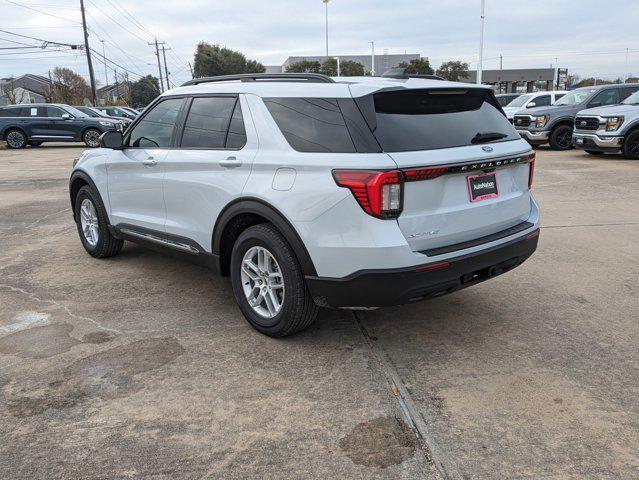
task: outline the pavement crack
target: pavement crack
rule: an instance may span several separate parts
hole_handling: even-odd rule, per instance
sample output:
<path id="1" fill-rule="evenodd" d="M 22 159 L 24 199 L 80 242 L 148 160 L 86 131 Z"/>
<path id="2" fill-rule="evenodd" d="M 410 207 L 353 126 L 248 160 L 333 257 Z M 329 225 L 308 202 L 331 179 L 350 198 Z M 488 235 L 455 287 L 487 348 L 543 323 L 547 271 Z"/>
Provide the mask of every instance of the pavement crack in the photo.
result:
<path id="1" fill-rule="evenodd" d="M 40 303 L 49 303 L 63 309 L 71 318 L 83 321 L 87 321 L 93 324 L 99 329 L 115 333 L 119 335 L 123 333 L 118 330 L 104 326 L 94 319 L 89 317 L 75 314 L 65 305 L 53 299 L 42 299 L 33 293 L 21 288 L 6 284 L 0 284 L 0 288 L 4 288 L 14 292 L 20 293 L 27 296 L 33 300 Z"/>
<path id="2" fill-rule="evenodd" d="M 399 408 L 402 412 L 409 427 L 414 433 L 427 458 L 435 467 L 440 475 L 445 479 L 460 479 L 464 478 L 458 470 L 453 459 L 441 450 L 429 432 L 428 426 L 415 404 L 408 390 L 386 352 L 365 325 L 365 315 L 359 311 L 352 311 L 354 320 L 385 377 L 389 390 L 389 396 L 397 401 Z"/>

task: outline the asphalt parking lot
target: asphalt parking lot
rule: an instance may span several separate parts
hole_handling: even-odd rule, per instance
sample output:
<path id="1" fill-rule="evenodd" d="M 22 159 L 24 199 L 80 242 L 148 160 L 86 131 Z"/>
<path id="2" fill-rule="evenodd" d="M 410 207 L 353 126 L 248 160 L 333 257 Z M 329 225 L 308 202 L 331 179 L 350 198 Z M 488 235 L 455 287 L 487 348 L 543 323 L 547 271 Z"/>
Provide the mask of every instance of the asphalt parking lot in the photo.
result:
<path id="1" fill-rule="evenodd" d="M 526 478 L 638 478 L 639 469 L 639 163 L 615 156 L 593 157 L 581 152 L 538 151 L 534 189 L 544 216 L 538 252 L 522 267 L 481 285 L 426 302 L 370 312 L 324 311 L 310 329 L 286 340 L 269 339 L 250 328 L 235 305 L 229 282 L 197 266 L 126 244 L 121 255 L 109 260 L 93 260 L 81 248 L 69 208 L 67 181 L 72 162 L 83 147 L 48 146 L 0 153 L 0 479 L 72 478 Z M 418 440 L 411 429 L 411 421 L 422 435 Z"/>

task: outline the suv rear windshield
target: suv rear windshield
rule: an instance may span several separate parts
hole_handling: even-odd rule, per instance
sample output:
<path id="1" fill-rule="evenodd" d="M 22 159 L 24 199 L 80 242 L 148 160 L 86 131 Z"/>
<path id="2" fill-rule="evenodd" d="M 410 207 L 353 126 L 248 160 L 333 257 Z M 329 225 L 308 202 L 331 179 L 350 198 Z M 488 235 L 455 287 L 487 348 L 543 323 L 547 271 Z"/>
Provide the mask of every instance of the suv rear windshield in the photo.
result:
<path id="1" fill-rule="evenodd" d="M 491 92 L 481 89 L 435 89 L 431 90 L 417 89 L 382 92 L 356 99 L 374 135 L 384 151 L 393 152 L 439 149 L 466 146 L 477 143 L 518 140 L 520 136 L 504 115 Z"/>

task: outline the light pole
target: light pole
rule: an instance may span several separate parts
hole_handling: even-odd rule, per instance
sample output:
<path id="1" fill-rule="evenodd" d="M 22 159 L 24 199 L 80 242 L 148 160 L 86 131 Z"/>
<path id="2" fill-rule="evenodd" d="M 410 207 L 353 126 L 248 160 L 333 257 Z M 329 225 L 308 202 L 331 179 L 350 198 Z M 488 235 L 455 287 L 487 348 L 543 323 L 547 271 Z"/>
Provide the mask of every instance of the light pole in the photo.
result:
<path id="1" fill-rule="evenodd" d="M 328 60 L 329 50 L 328 29 L 328 4 L 331 0 L 322 0 L 325 5 L 325 22 L 326 42 L 326 56 Z"/>
<path id="2" fill-rule="evenodd" d="M 629 52 L 629 48 L 626 48 L 625 61 L 625 80 L 623 81 L 627 82 L 630 75 L 629 76 L 628 70 Z"/>
<path id="3" fill-rule="evenodd" d="M 485 0 L 481 0 L 480 25 L 479 53 L 478 60 L 477 74 L 477 78 L 476 83 L 481 85 L 482 81 L 482 74 L 483 52 L 484 32 L 485 4 Z"/>
<path id="4" fill-rule="evenodd" d="M 370 43 L 372 47 L 371 60 L 371 76 L 374 76 L 375 74 L 375 42 L 373 41 L 368 42 Z"/>

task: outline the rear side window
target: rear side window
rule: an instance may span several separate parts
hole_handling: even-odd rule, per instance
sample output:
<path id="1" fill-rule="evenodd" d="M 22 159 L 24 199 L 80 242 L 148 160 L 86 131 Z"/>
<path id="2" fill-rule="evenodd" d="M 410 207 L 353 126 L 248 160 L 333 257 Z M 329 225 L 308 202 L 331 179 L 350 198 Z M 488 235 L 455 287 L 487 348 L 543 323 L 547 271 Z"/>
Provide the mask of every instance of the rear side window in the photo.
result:
<path id="1" fill-rule="evenodd" d="M 536 106 L 550 106 L 551 104 L 551 96 L 549 95 L 543 95 L 533 99 L 532 102 L 534 102 Z"/>
<path id="2" fill-rule="evenodd" d="M 356 149 L 348 130 L 337 100 L 329 98 L 264 98 L 264 102 L 284 136 L 293 149 L 303 152 L 355 153 Z"/>
<path id="3" fill-rule="evenodd" d="M 418 89 L 383 92 L 359 98 L 357 102 L 376 138 L 384 151 L 392 152 L 428 150 L 472 145 L 478 137 L 493 138 L 489 141 L 507 141 L 520 139 L 519 135 L 500 110 L 491 92 L 481 89 L 450 90 L 446 89 Z"/>
<path id="4" fill-rule="evenodd" d="M 226 141 L 226 149 L 240 149 L 245 145 L 247 140 L 243 117 L 242 114 L 241 106 L 239 98 L 236 103 L 233 115 L 230 123 Z"/>
<path id="5" fill-rule="evenodd" d="M 178 98 L 174 99 L 167 99 L 155 105 L 133 129 L 130 134 L 129 143 L 130 147 L 157 148 L 164 148 L 170 146 L 173 132 L 183 99 Z"/>
<path id="6" fill-rule="evenodd" d="M 184 128 L 181 144 L 181 148 L 203 148 L 220 149 L 225 148 L 226 136 L 236 102 L 236 97 L 195 97 L 193 101 L 188 114 Z"/>

